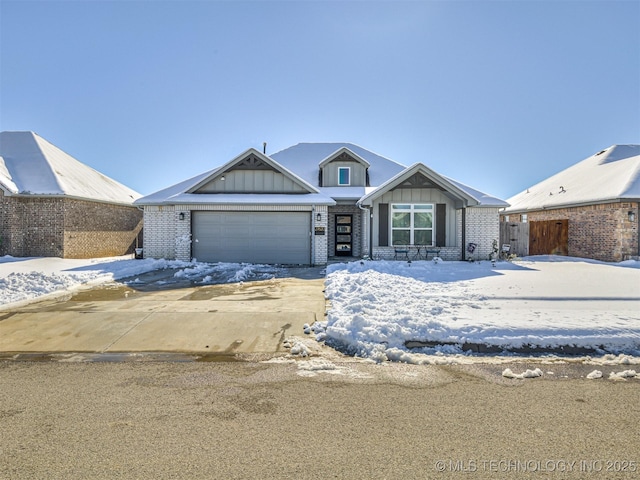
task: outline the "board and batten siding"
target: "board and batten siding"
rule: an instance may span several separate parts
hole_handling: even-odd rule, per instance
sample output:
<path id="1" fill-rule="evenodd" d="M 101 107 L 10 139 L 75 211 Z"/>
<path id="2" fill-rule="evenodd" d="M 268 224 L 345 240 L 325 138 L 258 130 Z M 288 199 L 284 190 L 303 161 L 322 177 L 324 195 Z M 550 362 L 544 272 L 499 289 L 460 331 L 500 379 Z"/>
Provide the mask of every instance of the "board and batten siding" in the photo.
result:
<path id="1" fill-rule="evenodd" d="M 309 193 L 303 187 L 281 173 L 269 170 L 236 170 L 234 171 L 226 172 L 223 176 L 217 178 L 199 188 L 195 193 L 241 193 L 245 194 L 258 193 Z"/>
<path id="2" fill-rule="evenodd" d="M 333 161 L 323 167 L 322 178 L 323 186 L 328 187 L 341 186 L 338 181 L 339 179 L 339 168 L 346 167 L 350 168 L 350 186 L 366 186 L 366 167 L 360 163 L 353 161 L 352 162 L 346 161 Z"/>
<path id="3" fill-rule="evenodd" d="M 390 244 L 390 224 L 391 220 L 388 210 L 391 204 L 405 203 L 406 204 L 434 204 L 434 227 L 443 227 L 440 225 L 436 225 L 436 205 L 446 205 L 446 210 L 444 223 L 445 233 L 444 246 L 451 247 L 458 245 L 456 230 L 456 210 L 454 206 L 454 202 L 440 191 L 435 189 L 397 189 L 386 193 L 374 201 L 373 236 L 373 246 L 379 246 L 385 243 Z M 384 232 L 380 232 L 381 221 L 381 217 L 383 225 L 386 218 L 387 228 Z M 435 231 L 434 241 L 441 239 L 442 232 Z M 381 211 L 380 204 L 387 205 L 386 211 Z"/>

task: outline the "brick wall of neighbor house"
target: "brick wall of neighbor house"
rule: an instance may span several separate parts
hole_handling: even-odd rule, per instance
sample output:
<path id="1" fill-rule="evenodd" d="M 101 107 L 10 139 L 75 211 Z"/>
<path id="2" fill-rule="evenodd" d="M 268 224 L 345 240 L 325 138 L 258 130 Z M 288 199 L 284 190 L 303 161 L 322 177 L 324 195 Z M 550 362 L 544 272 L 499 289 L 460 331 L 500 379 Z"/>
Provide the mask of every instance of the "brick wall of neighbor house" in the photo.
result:
<path id="1" fill-rule="evenodd" d="M 70 199 L 64 199 L 64 258 L 93 258 L 124 255 L 133 253 L 142 227 L 143 213 L 136 207 Z"/>
<path id="2" fill-rule="evenodd" d="M 176 212 L 173 206 L 144 206 L 144 258 L 157 258 L 176 259 L 176 241 L 177 237 L 176 233 Z"/>
<path id="3" fill-rule="evenodd" d="M 0 254 L 19 257 L 32 256 L 63 256 L 63 249 L 64 207 L 62 198 L 30 198 L 7 196 L 3 194 L 0 198 L 0 205 L 2 217 L 0 228 L 0 236 L 2 240 L 0 247 Z"/>
<path id="4" fill-rule="evenodd" d="M 363 234 L 363 227 L 362 216 L 364 212 L 356 206 L 352 205 L 338 205 L 329 207 L 329 215 L 331 219 L 328 231 L 328 255 L 331 257 L 335 256 L 335 231 L 336 227 L 335 222 L 335 214 L 348 214 L 352 215 L 352 257 L 361 257 L 363 254 L 363 248 L 362 243 L 365 238 Z"/>
<path id="5" fill-rule="evenodd" d="M 69 258 L 87 258 L 122 255 L 132 253 L 138 233 L 142 227 L 142 213 L 137 208 L 65 198 L 41 197 L 28 198 L 23 196 L 17 197 L 0 195 L 0 237 L 2 241 L 0 245 L 0 254 L 20 257 L 29 256 L 51 256 Z"/>
<path id="6" fill-rule="evenodd" d="M 532 212 L 528 212 L 528 221 L 540 221 L 568 219 L 569 238 L 568 243 L 568 256 L 594 259 L 609 262 L 617 262 L 638 256 L 638 203 L 632 202 L 618 202 L 616 203 L 584 206 Z M 635 212 L 635 220 L 630 222 L 628 212 Z"/>
<path id="7" fill-rule="evenodd" d="M 465 249 L 465 257 L 468 259 L 473 258 L 481 260 L 488 260 L 493 250 L 493 243 L 499 241 L 499 208 L 494 208 L 472 207 L 466 209 L 466 233 L 465 244 L 461 247 Z M 466 250 L 469 243 L 474 243 L 478 245 L 472 256 Z M 457 230 L 461 232 L 462 219 L 461 215 L 458 215 L 458 222 L 460 226 Z M 458 244 L 461 245 L 462 241 L 460 232 Z"/>

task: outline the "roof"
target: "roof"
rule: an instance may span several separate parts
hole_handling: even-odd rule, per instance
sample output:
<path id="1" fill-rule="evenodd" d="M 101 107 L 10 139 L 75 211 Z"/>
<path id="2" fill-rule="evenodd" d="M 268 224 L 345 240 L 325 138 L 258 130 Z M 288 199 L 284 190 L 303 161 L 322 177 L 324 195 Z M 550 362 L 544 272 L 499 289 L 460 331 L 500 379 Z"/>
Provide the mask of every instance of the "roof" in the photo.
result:
<path id="1" fill-rule="evenodd" d="M 0 186 L 8 195 L 31 196 L 63 196 L 94 201 L 123 204 L 132 204 L 135 199 L 139 198 L 140 194 L 80 162 L 33 132 L 26 131 L 22 132 L 0 132 Z"/>
<path id="2" fill-rule="evenodd" d="M 141 198 L 136 201 L 136 205 L 183 204 L 259 204 L 286 205 L 334 205 L 335 201 L 330 197 L 320 192 L 314 187 L 272 159 L 254 149 L 250 148 L 230 161 L 221 166 L 198 175 L 174 185 Z M 224 173 L 240 160 L 252 154 L 256 155 L 291 178 L 296 180 L 308 189 L 310 193 L 283 194 L 279 193 L 242 194 L 232 193 L 193 193 L 198 188 L 212 179 Z"/>
<path id="3" fill-rule="evenodd" d="M 640 201 L 640 145 L 613 145 L 532 186 L 507 200 L 511 206 L 504 210 L 505 213 L 549 209 L 621 201 Z"/>
<path id="4" fill-rule="evenodd" d="M 393 189 L 413 175 L 418 173 L 427 178 L 432 185 L 437 185 L 443 188 L 446 195 L 456 201 L 456 208 L 461 208 L 465 206 L 498 207 L 504 207 L 508 205 L 506 202 L 469 187 L 439 174 L 429 168 L 421 163 L 415 163 L 390 179 L 375 190 L 368 192 L 365 196 L 361 198 L 359 203 L 366 205 L 370 205 L 374 199 Z"/>
<path id="5" fill-rule="evenodd" d="M 164 189 L 146 196 L 134 203 L 138 205 L 178 204 L 199 203 L 266 203 L 334 205 L 336 200 L 357 202 L 364 197 L 368 198 L 376 192 L 377 187 L 387 187 L 395 180 L 417 166 L 408 167 L 351 143 L 299 143 L 293 146 L 267 156 L 253 149 L 249 149 L 224 165 L 213 169 Z M 271 165 L 275 166 L 288 175 L 298 179 L 308 185 L 310 193 L 289 195 L 247 194 L 198 194 L 190 193 L 212 179 L 221 175 L 236 162 L 252 152 Z M 355 155 L 357 160 L 368 168 L 370 186 L 318 187 L 320 166 L 343 152 L 349 152 Z M 431 172 L 441 185 L 453 192 L 457 199 L 464 199 L 467 205 L 486 207 L 506 207 L 506 202 L 431 171 L 421 164 L 423 170 Z"/>
<path id="6" fill-rule="evenodd" d="M 345 148 L 351 151 L 359 157 L 369 163 L 369 181 L 371 186 L 378 186 L 406 168 L 404 165 L 379 155 L 352 143 L 300 143 L 270 155 L 276 161 L 299 176 L 312 185 L 318 186 L 319 180 L 319 165 L 340 150 Z"/>

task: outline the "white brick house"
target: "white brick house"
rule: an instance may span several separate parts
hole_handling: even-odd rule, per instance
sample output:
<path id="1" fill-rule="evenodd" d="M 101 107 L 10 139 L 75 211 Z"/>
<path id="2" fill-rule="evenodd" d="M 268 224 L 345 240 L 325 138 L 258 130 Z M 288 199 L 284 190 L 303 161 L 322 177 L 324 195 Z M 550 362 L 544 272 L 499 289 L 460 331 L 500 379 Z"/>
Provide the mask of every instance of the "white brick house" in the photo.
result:
<path id="1" fill-rule="evenodd" d="M 220 262 L 275 263 L 323 265 L 333 257 L 360 258 L 421 258 L 437 254 L 447 260 L 465 259 L 467 244 L 477 244 L 476 258 L 487 258 L 499 233 L 499 209 L 505 207 L 507 203 L 438 174 L 420 163 L 407 167 L 353 144 L 339 143 L 301 143 L 269 156 L 254 149 L 249 149 L 220 167 L 140 199 L 135 204 L 144 207 L 144 257 Z"/>

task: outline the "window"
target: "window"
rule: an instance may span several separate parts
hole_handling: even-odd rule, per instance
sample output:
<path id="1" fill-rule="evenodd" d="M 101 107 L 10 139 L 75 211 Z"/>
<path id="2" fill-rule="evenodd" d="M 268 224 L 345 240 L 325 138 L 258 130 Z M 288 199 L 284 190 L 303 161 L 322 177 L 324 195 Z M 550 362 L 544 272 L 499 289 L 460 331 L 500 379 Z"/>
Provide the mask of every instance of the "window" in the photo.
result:
<path id="1" fill-rule="evenodd" d="M 338 172 L 338 185 L 350 185 L 350 167 L 339 167 Z"/>
<path id="2" fill-rule="evenodd" d="M 391 229 L 392 245 L 433 245 L 433 228 L 434 204 L 391 204 Z"/>
<path id="3" fill-rule="evenodd" d="M 522 214 L 521 217 L 521 222 L 526 223 L 528 222 L 528 218 L 527 214 Z"/>

